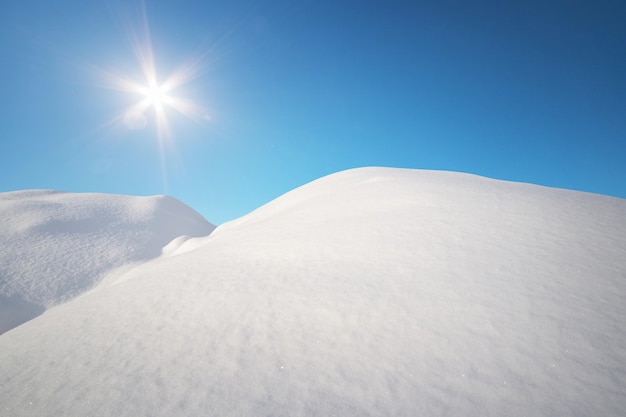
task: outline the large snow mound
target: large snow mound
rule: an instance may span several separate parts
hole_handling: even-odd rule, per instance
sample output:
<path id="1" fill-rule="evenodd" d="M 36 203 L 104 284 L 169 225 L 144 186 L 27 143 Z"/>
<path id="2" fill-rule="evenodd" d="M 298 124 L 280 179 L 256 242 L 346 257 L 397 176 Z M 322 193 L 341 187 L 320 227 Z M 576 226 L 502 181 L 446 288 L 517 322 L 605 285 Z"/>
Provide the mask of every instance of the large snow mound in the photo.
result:
<path id="1" fill-rule="evenodd" d="M 128 271 L 122 278 L 57 307 L 0 336 L 0 414 L 16 416 L 96 415 L 105 416 L 175 416 L 198 415 L 241 416 L 622 416 L 626 403 L 626 200 L 597 195 L 494 180 L 458 173 L 376 168 L 365 168 L 338 173 L 307 184 L 239 219 L 220 226 L 211 235 L 176 243 L 166 255 Z"/>
<path id="2" fill-rule="evenodd" d="M 215 228 L 196 212 L 173 198 L 164 196 L 145 197 L 99 194 L 77 194 L 46 190 L 31 190 L 0 193 L 0 295 L 0 333 L 7 330 L 52 306 L 71 299 L 92 288 L 112 271 L 159 256 L 163 247 L 180 235 L 201 236 L 209 234 Z"/>

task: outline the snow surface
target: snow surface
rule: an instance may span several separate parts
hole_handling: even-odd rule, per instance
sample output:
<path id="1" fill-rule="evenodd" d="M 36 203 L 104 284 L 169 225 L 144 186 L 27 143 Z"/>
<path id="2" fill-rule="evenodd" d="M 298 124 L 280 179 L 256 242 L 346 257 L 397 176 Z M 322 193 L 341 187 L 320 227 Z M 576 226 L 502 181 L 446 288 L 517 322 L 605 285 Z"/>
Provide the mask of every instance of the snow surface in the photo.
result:
<path id="1" fill-rule="evenodd" d="M 161 255 L 163 247 L 181 235 L 200 236 L 208 234 L 215 228 L 200 215 L 173 198 L 164 196 L 147 197 L 95 194 L 73 194 L 47 190 L 32 190 L 0 193 L 0 334 L 43 312 L 46 308 L 74 298 L 90 289 L 115 270 L 121 272 L 136 264 Z"/>
<path id="2" fill-rule="evenodd" d="M 328 176 L 296 189 L 245 216 L 211 231 L 206 225 L 179 233 L 196 238 L 170 236 L 142 246 L 127 245 L 142 256 L 131 255 L 116 245 L 99 244 L 98 257 L 77 254 L 96 237 L 142 233 L 160 237 L 163 223 L 133 223 L 134 210 L 115 210 L 119 224 L 107 235 L 108 223 L 93 215 L 80 222 L 52 223 L 40 230 L 31 219 L 48 218 L 41 192 L 27 192 L 18 201 L 32 210 L 24 222 L 1 215 L 3 281 L 7 262 L 16 280 L 11 288 L 26 280 L 40 300 L 66 301 L 0 336 L 0 416 L 194 416 L 624 416 L 626 399 L 626 200 L 598 195 L 495 180 L 460 173 L 364 167 Z M 59 273 L 64 295 L 50 289 L 44 267 L 47 232 L 64 235 L 66 226 L 79 242 L 70 250 L 54 252 L 61 258 L 80 256 L 80 263 L 58 260 L 70 272 L 78 265 L 96 272 L 97 278 L 81 276 L 91 284 L 74 286 Z M 111 250 L 142 264 L 121 272 L 94 265 Z M 74 220 L 109 200 L 112 196 L 94 195 L 72 214 Z M 194 211 L 177 208 L 169 219 L 192 225 L 198 220 Z M 21 260 L 10 247 L 19 240 L 23 253 L 37 254 Z"/>

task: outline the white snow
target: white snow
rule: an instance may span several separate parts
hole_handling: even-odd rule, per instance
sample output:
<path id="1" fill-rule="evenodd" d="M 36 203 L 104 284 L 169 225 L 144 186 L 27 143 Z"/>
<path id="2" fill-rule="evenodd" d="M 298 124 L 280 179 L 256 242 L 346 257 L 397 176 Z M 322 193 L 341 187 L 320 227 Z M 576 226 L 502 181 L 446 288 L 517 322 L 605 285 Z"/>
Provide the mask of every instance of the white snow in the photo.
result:
<path id="1" fill-rule="evenodd" d="M 173 239 L 181 235 L 201 236 L 208 234 L 215 228 L 197 213 L 173 198 L 164 196 L 146 197 L 94 194 L 73 194 L 47 190 L 31 190 L 0 193 L 0 334 L 43 312 L 46 308 L 71 299 L 92 288 L 113 271 L 123 271 L 138 263 L 161 255 L 162 248 Z"/>
<path id="2" fill-rule="evenodd" d="M 0 336 L 0 416 L 186 416 L 190 415 L 251 416 L 623 416 L 626 403 L 626 200 L 598 195 L 495 180 L 460 173 L 363 167 L 330 175 L 299 188 L 241 218 L 211 230 L 192 210 L 176 205 L 168 220 L 188 226 L 163 231 L 164 221 L 145 222 L 143 201 L 112 203 L 118 197 L 102 195 L 66 195 L 68 208 L 53 213 L 41 200 L 61 198 L 40 192 L 0 193 L 2 277 L 24 300 L 58 305 Z M 48 260 L 64 271 L 51 275 L 64 284 L 61 298 L 45 273 Z M 78 239 L 62 251 L 59 243 L 47 244 L 48 236 Z M 77 280 L 64 278 L 78 267 L 86 269 Z M 100 207 L 121 207 L 100 218 Z M 55 221 L 67 209 L 70 221 Z M 21 256 L 10 242 L 19 242 Z M 130 263 L 134 269 L 114 270 Z"/>

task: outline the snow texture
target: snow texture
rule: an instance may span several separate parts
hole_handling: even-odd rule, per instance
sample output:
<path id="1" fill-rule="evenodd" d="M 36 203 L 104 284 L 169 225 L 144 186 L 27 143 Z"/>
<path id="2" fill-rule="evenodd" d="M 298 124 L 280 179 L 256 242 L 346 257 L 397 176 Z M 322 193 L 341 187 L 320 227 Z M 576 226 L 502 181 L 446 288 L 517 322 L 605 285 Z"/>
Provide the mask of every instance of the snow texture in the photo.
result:
<path id="1" fill-rule="evenodd" d="M 0 193 L 0 334 L 43 312 L 47 308 L 74 298 L 92 288 L 113 271 L 129 269 L 132 265 L 160 256 L 165 245 L 181 235 L 200 236 L 208 234 L 215 228 L 200 215 L 173 198 L 164 196 L 147 197 L 95 194 L 73 194 L 47 190 L 32 190 Z"/>
<path id="2" fill-rule="evenodd" d="M 459 173 L 381 168 L 364 168 L 341 172 L 307 184 L 212 232 L 190 209 L 178 204 L 169 217 L 196 230 L 179 232 L 196 238 L 163 236 L 163 222 L 134 221 L 145 208 L 122 203 L 112 216 L 95 216 L 112 196 L 64 196 L 81 202 L 68 222 L 53 222 L 41 191 L 13 195 L 30 212 L 23 220 L 2 217 L 2 266 L 12 271 L 11 288 L 20 288 L 26 301 L 42 304 L 52 299 L 58 305 L 0 336 L 0 416 L 192 416 L 624 416 L 626 399 L 626 201 L 611 197 L 495 180 Z M 66 281 L 61 273 L 44 275 L 48 234 L 75 236 L 71 249 L 53 251 L 56 264 L 95 272 L 94 277 Z M 100 267 L 102 257 L 143 263 L 122 272 Z M 159 239 L 109 244 L 105 237 L 120 242 L 142 233 Z M 81 254 L 96 239 L 103 239 L 96 256 Z M 63 296 L 48 283 L 50 275 L 63 282 Z M 29 256 L 21 259 L 8 242 L 16 241 Z M 8 206 L 13 215 L 26 210 Z M 66 259 L 79 255 L 80 263 Z"/>

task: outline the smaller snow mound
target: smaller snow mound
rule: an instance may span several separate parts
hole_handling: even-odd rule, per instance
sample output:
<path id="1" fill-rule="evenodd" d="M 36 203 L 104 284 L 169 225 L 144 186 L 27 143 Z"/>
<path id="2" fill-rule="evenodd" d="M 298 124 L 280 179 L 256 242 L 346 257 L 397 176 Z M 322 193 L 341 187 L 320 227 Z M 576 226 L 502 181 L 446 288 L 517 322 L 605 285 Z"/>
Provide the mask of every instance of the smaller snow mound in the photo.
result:
<path id="1" fill-rule="evenodd" d="M 140 197 L 102 194 L 76 194 L 47 190 L 26 190 L 0 194 L 0 310 L 3 318 L 0 324 L 0 334 L 40 314 L 46 308 L 69 300 L 94 287 L 111 271 L 126 265 L 145 261 L 161 255 L 163 247 L 179 236 L 199 237 L 209 235 L 215 227 L 196 212 L 179 201 L 167 196 Z"/>

